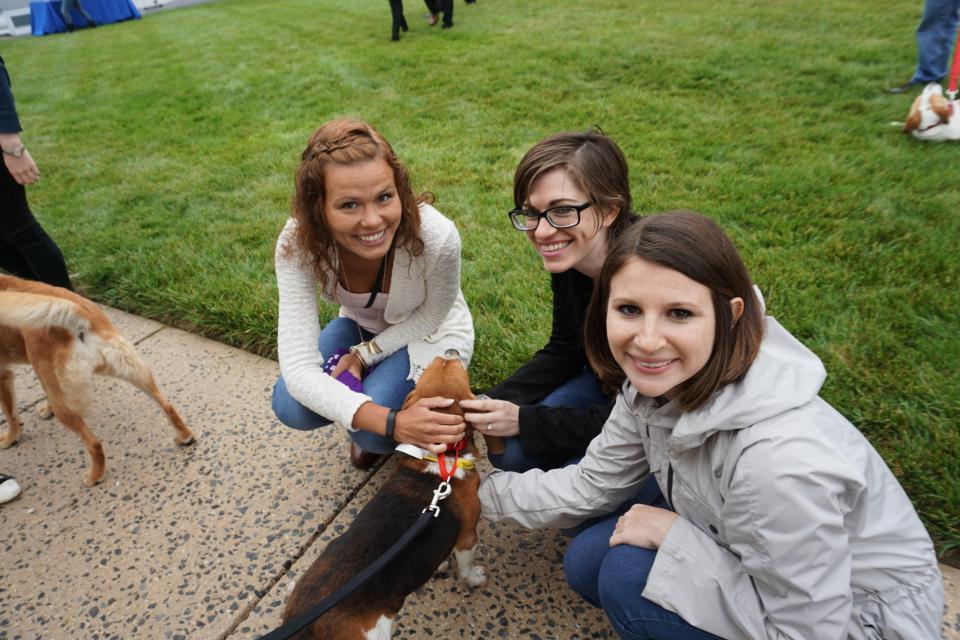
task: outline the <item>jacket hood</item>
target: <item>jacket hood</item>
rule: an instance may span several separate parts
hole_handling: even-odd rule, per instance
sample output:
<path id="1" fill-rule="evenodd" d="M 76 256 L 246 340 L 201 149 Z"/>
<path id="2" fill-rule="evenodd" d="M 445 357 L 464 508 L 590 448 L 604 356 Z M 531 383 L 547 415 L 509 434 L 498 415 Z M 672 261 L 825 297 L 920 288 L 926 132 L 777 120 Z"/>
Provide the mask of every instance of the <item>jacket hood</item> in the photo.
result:
<path id="1" fill-rule="evenodd" d="M 630 404 L 643 413 L 646 420 L 653 425 L 673 429 L 669 447 L 673 453 L 697 447 L 716 432 L 741 429 L 809 403 L 816 398 L 826 377 L 826 371 L 820 359 L 783 328 L 774 318 L 766 316 L 764 327 L 764 334 L 759 354 L 745 376 L 738 382 L 724 386 L 705 405 L 691 412 L 680 412 L 672 401 L 656 410 L 648 403 L 628 384 L 625 391 Z"/>

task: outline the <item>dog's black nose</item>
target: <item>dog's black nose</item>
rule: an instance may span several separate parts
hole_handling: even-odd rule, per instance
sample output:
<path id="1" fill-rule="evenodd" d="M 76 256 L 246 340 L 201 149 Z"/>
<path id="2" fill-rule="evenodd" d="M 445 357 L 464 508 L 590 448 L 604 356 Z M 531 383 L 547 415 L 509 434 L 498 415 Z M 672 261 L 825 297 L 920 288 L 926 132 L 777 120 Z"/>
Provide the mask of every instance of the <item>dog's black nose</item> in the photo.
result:
<path id="1" fill-rule="evenodd" d="M 456 349 L 447 349 L 444 353 L 444 358 L 449 360 L 450 359 L 460 359 L 460 354 Z"/>

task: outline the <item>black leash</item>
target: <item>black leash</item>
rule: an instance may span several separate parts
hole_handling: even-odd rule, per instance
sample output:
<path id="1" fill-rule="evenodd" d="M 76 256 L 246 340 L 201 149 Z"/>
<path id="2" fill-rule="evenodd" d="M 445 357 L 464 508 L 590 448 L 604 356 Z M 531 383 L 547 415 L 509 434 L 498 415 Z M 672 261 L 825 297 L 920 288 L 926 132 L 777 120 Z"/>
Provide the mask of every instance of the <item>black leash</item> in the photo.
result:
<path id="1" fill-rule="evenodd" d="M 442 482 L 439 488 L 435 490 L 433 500 L 430 506 L 424 509 L 416 522 L 401 538 L 373 563 L 342 586 L 332 594 L 323 600 L 268 634 L 262 636 L 257 640 L 285 640 L 306 627 L 353 592 L 375 573 L 380 570 L 393 559 L 439 515 L 438 502 L 449 495 L 450 487 L 446 482 Z"/>

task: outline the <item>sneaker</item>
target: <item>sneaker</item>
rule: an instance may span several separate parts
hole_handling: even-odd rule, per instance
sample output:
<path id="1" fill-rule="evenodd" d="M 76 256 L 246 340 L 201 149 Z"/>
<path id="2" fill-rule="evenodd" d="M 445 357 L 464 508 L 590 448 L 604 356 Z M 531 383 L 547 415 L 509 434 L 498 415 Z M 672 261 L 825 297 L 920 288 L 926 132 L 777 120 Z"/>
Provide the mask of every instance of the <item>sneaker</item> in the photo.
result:
<path id="1" fill-rule="evenodd" d="M 0 504 L 6 503 L 16 498 L 21 492 L 21 488 L 17 481 L 13 477 L 0 473 Z"/>

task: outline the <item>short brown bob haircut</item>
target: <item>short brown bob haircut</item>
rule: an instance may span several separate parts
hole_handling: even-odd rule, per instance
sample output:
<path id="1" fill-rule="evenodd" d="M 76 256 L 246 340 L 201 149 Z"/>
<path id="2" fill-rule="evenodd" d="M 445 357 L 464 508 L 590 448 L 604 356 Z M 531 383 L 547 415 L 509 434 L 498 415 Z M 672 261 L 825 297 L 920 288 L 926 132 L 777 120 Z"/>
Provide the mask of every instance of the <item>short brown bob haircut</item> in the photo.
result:
<path id="1" fill-rule="evenodd" d="M 533 183 L 541 176 L 557 168 L 564 168 L 577 187 L 586 194 L 599 210 L 612 205 L 617 207 L 618 213 L 608 231 L 610 238 L 615 238 L 637 218 L 632 212 L 632 200 L 630 191 L 627 160 L 620 147 L 597 126 L 583 132 L 563 132 L 552 135 L 542 140 L 529 149 L 518 165 L 514 177 L 514 206 L 519 209 L 524 207 Z M 601 224 L 601 217 L 597 215 L 597 231 Z"/>
<path id="2" fill-rule="evenodd" d="M 297 220 L 298 225 L 294 244 L 286 246 L 288 250 L 298 249 L 303 255 L 310 257 L 315 275 L 324 289 L 327 284 L 327 274 L 337 270 L 337 246 L 330 234 L 324 211 L 326 168 L 332 164 L 348 165 L 382 159 L 391 167 L 401 206 L 401 218 L 394 242 L 395 248 L 405 247 L 412 256 L 422 255 L 424 247 L 420 236 L 421 222 L 418 204 L 432 201 L 432 194 L 414 195 L 407 170 L 399 161 L 389 143 L 369 123 L 353 118 L 340 118 L 325 123 L 315 131 L 302 155 L 296 174 L 296 191 L 293 199 L 291 215 Z"/>
<path id="3" fill-rule="evenodd" d="M 606 332 L 607 308 L 612 277 L 631 259 L 640 258 L 679 272 L 710 289 L 716 321 L 713 351 L 704 367 L 684 383 L 676 399 L 682 410 L 689 411 L 702 407 L 724 385 L 740 380 L 747 372 L 759 352 L 763 333 L 763 312 L 746 268 L 732 242 L 717 224 L 701 214 L 690 211 L 673 211 L 646 217 L 625 231 L 610 249 L 593 292 L 585 323 L 585 343 L 590 363 L 604 385 L 611 390 L 619 389 L 626 377 L 611 353 Z M 741 317 L 735 321 L 729 301 L 736 297 L 743 299 L 744 307 Z"/>

